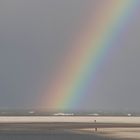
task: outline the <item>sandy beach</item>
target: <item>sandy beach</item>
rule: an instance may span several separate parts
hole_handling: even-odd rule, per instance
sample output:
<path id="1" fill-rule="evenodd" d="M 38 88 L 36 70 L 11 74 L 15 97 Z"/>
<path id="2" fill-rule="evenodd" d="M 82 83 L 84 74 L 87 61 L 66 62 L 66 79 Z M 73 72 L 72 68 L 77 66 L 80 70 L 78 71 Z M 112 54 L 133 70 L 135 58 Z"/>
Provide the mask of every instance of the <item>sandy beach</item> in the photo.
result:
<path id="1" fill-rule="evenodd" d="M 12 116 L 2 116 L 4 117 L 0 117 L 0 133 L 35 133 L 52 133 L 60 131 L 63 131 L 72 132 L 76 134 L 86 134 L 95 135 L 108 138 L 116 138 L 124 140 L 129 139 L 137 140 L 140 139 L 140 117 L 104 117 L 84 116 L 49 116 L 45 117 L 39 116 L 22 116 L 18 117 Z M 95 132 L 95 128 L 97 128 L 97 132 Z"/>
<path id="2" fill-rule="evenodd" d="M 73 122 L 78 123 L 94 123 L 94 121 L 95 119 L 97 123 L 111 123 L 116 124 L 120 123 L 125 124 L 140 124 L 140 117 L 103 117 L 87 116 L 1 116 L 0 119 L 0 123 L 34 123 L 38 122 L 36 123 L 58 122 L 68 122 L 75 123 Z"/>

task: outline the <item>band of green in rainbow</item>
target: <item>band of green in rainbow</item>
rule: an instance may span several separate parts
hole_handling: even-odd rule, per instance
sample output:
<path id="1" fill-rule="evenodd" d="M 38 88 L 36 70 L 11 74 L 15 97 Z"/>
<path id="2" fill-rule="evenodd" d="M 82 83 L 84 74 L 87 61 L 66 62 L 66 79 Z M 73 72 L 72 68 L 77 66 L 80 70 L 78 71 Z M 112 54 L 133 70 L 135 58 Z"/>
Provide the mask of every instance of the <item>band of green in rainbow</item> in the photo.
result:
<path id="1" fill-rule="evenodd" d="M 49 89 L 45 90 L 46 96 L 42 100 L 41 106 L 49 110 L 62 110 L 73 109 L 77 106 L 81 104 L 81 99 L 87 94 L 89 94 L 88 91 L 89 86 L 94 86 L 91 82 L 95 80 L 97 68 L 103 63 L 103 59 L 106 59 L 107 52 L 113 47 L 112 42 L 115 41 L 116 37 L 121 31 L 130 18 L 137 5 L 140 0 L 106 0 L 106 5 L 103 5 L 93 12 L 97 16 L 91 17 L 87 23 L 87 27 L 85 27 L 82 35 L 77 36 L 77 42 L 73 43 L 71 48 L 72 48 L 71 52 L 65 56 L 65 59 L 61 68 L 55 75 L 52 75 L 52 83 L 50 83 Z M 90 94 L 95 94 L 91 92 Z"/>

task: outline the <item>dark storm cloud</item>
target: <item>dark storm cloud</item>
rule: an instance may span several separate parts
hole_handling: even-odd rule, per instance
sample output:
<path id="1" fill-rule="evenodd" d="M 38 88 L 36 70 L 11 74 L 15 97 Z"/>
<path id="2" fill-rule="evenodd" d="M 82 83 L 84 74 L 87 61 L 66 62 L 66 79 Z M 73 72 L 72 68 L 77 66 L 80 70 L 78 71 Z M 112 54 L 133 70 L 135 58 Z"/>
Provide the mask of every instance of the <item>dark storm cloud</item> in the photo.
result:
<path id="1" fill-rule="evenodd" d="M 44 96 L 40 92 L 43 84 L 47 84 L 50 79 L 50 75 L 58 68 L 65 53 L 71 46 L 69 45 L 75 38 L 88 18 L 88 8 L 96 8 L 96 6 L 100 2 L 94 1 L 90 7 L 91 0 L 0 0 L 0 108 L 32 108 L 39 102 L 41 96 Z M 140 17 L 136 17 L 129 27 L 129 28 L 124 31 L 128 31 L 123 39 L 120 38 L 119 48 L 123 47 L 123 49 L 118 49 L 114 56 L 109 59 L 105 66 L 103 66 L 98 72 L 99 78 L 96 89 L 94 94 L 87 96 L 87 100 L 82 108 L 86 110 L 98 109 L 120 109 L 122 108 L 127 109 L 139 110 L 140 86 L 140 73 L 139 75 L 140 67 L 140 46 L 139 48 L 140 40 L 139 38 L 140 34 Z"/>
<path id="2" fill-rule="evenodd" d="M 68 48 L 67 44 L 73 40 L 75 34 L 78 30 L 78 26 L 82 23 L 80 23 L 83 18 L 80 17 L 86 13 L 88 3 L 83 0 L 74 0 L 70 1 L 60 0 L 59 1 L 55 0 L 1 0 L 0 3 L 0 107 L 20 107 L 33 107 L 40 98 L 40 85 L 46 83 L 46 87 L 50 75 L 56 65 L 59 67 L 59 63 L 57 61 L 61 62 L 61 58 L 67 49 Z"/>

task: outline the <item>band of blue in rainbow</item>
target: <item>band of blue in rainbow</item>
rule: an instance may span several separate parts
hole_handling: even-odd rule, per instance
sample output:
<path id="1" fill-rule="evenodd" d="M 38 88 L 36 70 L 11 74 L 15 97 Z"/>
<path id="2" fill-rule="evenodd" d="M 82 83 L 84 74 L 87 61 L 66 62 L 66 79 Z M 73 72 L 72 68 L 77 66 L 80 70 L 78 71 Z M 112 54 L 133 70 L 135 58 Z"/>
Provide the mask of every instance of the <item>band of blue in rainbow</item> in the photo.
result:
<path id="1" fill-rule="evenodd" d="M 96 16 L 95 15 L 93 19 L 92 15 L 87 23 L 88 26 L 84 28 L 83 34 L 77 37 L 77 42 L 72 43 L 71 51 L 67 55 L 66 53 L 65 59 L 61 68 L 56 74 L 52 75 L 52 81 L 49 86 L 49 89 L 45 89 L 46 96 L 41 101 L 41 106 L 49 110 L 62 110 L 73 109 L 79 104 L 81 104 L 81 99 L 87 94 L 95 94 L 93 93 L 88 93 L 88 89 L 93 86 L 91 82 L 96 79 L 96 72 L 101 64 L 102 65 L 104 59 L 106 59 L 107 53 L 110 49 L 114 47 L 112 42 L 116 40 L 116 36 L 118 36 L 125 25 L 131 17 L 135 10 L 140 0 L 107 0 L 105 5 L 101 6 L 97 10 L 93 12 Z"/>

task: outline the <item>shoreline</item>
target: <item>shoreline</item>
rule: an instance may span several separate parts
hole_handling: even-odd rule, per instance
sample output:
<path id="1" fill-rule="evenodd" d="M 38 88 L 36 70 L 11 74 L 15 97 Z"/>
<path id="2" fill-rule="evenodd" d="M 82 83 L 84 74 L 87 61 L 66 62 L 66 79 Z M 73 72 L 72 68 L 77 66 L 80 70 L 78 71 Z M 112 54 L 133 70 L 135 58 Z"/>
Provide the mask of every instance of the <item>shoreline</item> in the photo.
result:
<path id="1" fill-rule="evenodd" d="M 98 130 L 96 133 L 95 130 L 91 128 L 86 129 L 82 129 L 72 130 L 76 132 L 74 133 L 86 134 L 95 135 L 106 138 L 110 138 L 122 140 L 140 140 L 140 128 L 126 128 L 128 127 L 123 128 L 119 127 L 121 128 L 98 128 Z"/>
<path id="2" fill-rule="evenodd" d="M 140 117 L 109 117 L 81 116 L 49 116 L 45 117 L 39 116 L 11 116 L 2 116 L 4 117 L 0 117 L 0 134 L 5 133 L 31 133 L 35 134 L 42 133 L 48 134 L 61 131 L 67 131 L 79 134 L 93 134 L 102 137 L 112 138 L 116 139 L 127 140 L 136 140 L 140 139 Z M 97 128 L 97 130 L 95 133 L 95 128 Z"/>

